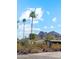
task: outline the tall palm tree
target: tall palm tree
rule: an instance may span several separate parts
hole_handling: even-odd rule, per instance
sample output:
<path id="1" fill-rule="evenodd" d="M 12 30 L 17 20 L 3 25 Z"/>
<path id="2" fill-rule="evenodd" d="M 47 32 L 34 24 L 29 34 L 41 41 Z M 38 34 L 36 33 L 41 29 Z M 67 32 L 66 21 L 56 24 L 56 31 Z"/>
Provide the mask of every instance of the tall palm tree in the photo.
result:
<path id="1" fill-rule="evenodd" d="M 19 19 L 17 22 L 17 30 L 19 26 Z"/>
<path id="2" fill-rule="evenodd" d="M 17 31 L 18 33 L 19 24 L 19 20 L 17 20 Z M 17 35 L 17 39 L 18 41 L 18 37 Z"/>
<path id="3" fill-rule="evenodd" d="M 22 20 L 24 25 L 23 28 L 23 39 L 25 39 L 25 25 L 26 19 L 24 19 Z"/>
<path id="4" fill-rule="evenodd" d="M 28 16 L 32 18 L 31 27 L 31 33 L 32 35 L 33 27 L 33 19 L 36 18 L 35 11 L 31 11 L 30 15 Z M 31 41 L 31 38 L 30 39 Z"/>

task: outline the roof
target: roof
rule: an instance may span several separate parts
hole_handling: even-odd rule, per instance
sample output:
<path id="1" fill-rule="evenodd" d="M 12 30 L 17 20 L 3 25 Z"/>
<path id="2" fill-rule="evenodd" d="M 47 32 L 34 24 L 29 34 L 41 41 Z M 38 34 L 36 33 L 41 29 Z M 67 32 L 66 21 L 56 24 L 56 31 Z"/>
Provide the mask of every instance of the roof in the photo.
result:
<path id="1" fill-rule="evenodd" d="M 61 40 L 49 40 L 52 42 L 61 42 Z"/>

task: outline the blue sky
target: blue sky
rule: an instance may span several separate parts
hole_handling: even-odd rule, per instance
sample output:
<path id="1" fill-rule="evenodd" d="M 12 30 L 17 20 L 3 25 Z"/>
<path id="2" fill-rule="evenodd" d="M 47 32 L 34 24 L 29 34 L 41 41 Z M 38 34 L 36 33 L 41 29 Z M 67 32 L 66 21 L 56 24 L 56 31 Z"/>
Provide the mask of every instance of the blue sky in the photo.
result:
<path id="1" fill-rule="evenodd" d="M 23 25 L 22 21 L 23 17 L 27 15 L 29 13 L 27 12 L 29 8 L 29 10 L 35 8 L 36 8 L 36 11 L 37 9 L 40 10 L 36 12 L 39 12 L 40 13 L 38 17 L 36 18 L 38 19 L 34 19 L 34 23 L 33 26 L 34 30 L 32 31 L 35 33 L 39 33 L 41 31 L 48 32 L 53 31 L 57 31 L 55 32 L 61 33 L 61 0 L 17 0 L 17 20 L 19 20 L 20 21 L 18 31 L 17 29 L 18 34 L 17 32 L 18 37 L 22 38 L 23 31 L 22 27 L 23 29 Z M 27 22 L 26 20 L 26 30 L 25 34 L 27 37 L 30 32 L 30 29 L 29 31 L 30 27 L 31 19 L 27 18 L 26 17 Z"/>

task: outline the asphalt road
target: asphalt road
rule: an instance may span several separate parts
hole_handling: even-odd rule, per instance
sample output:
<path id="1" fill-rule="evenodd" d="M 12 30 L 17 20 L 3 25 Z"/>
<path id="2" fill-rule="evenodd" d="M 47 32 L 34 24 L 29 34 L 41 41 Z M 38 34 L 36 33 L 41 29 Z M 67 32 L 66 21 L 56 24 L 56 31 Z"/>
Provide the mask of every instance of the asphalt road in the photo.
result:
<path id="1" fill-rule="evenodd" d="M 61 59 L 61 52 L 46 52 L 44 53 L 38 53 L 25 55 L 17 55 L 17 59 Z"/>

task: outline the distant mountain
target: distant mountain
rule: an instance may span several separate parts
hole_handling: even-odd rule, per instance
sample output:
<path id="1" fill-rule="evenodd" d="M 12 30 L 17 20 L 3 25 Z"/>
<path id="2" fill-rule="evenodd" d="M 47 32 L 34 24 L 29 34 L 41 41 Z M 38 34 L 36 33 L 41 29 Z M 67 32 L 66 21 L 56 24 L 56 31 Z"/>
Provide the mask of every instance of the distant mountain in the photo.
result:
<path id="1" fill-rule="evenodd" d="M 38 35 L 39 38 L 42 39 L 46 38 L 47 35 L 51 35 L 58 39 L 61 39 L 61 34 L 58 33 L 54 31 L 49 32 L 49 33 L 41 31 L 40 31 Z"/>
<path id="2" fill-rule="evenodd" d="M 47 33 L 53 35 L 56 37 L 60 37 L 62 35 L 54 31 L 50 31 L 52 32 Z"/>
<path id="3" fill-rule="evenodd" d="M 38 35 L 42 40 L 43 38 L 44 37 L 47 35 L 47 32 L 40 31 Z"/>

